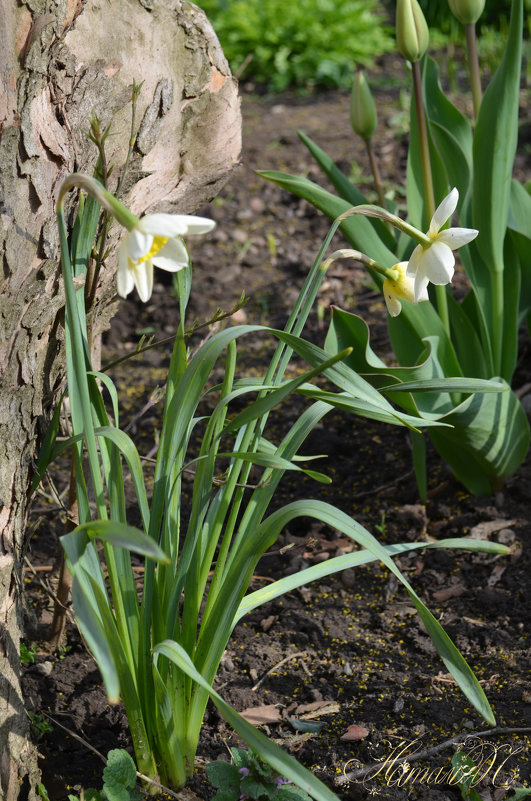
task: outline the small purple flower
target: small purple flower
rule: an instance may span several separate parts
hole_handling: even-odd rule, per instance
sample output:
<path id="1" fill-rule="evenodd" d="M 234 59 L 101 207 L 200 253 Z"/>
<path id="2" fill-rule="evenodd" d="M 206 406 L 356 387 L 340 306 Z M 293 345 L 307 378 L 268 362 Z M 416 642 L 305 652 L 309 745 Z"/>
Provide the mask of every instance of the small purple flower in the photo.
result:
<path id="1" fill-rule="evenodd" d="M 243 767 L 239 769 L 239 773 L 244 777 L 248 776 L 250 771 L 249 772 L 249 768 L 245 767 Z"/>
<path id="2" fill-rule="evenodd" d="M 281 787 L 282 785 L 287 784 L 291 784 L 292 782 L 286 778 L 282 777 L 279 776 L 277 779 L 277 789 Z"/>

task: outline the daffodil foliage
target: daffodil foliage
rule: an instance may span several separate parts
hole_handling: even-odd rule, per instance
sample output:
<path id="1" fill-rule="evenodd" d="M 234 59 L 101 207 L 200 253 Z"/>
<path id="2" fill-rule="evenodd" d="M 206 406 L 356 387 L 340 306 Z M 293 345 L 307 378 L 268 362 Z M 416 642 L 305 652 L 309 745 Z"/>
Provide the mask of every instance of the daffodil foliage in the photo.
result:
<path id="1" fill-rule="evenodd" d="M 73 579 L 72 596 L 77 622 L 101 672 L 110 700 L 124 702 L 139 771 L 148 777 L 177 789 L 192 775 L 202 721 L 208 698 L 261 759 L 320 801 L 336 801 L 333 792 L 230 707 L 213 688 L 216 673 L 234 626 L 246 613 L 274 597 L 335 572 L 379 560 L 402 582 L 441 658 L 468 699 L 491 725 L 495 722 L 489 703 L 471 668 L 396 565 L 393 557 L 415 549 L 449 547 L 507 553 L 505 546 L 467 538 L 385 546 L 353 519 L 321 500 L 296 501 L 272 512 L 268 509 L 286 470 L 300 470 L 317 482 L 330 482 L 325 473 L 311 468 L 311 457 L 297 454 L 308 434 L 335 406 L 379 421 L 409 427 L 445 428 L 446 424 L 435 406 L 424 415 L 409 403 L 407 382 L 396 394 L 406 396 L 403 412 L 345 361 L 351 349 L 330 354 L 300 337 L 325 273 L 320 264 L 338 224 L 334 224 L 307 278 L 284 330 L 249 325 L 228 327 L 207 338 L 192 357 L 187 353 L 184 317 L 191 284 L 191 265 L 181 265 L 178 241 L 166 255 L 177 268 L 180 317 L 168 374 L 163 418 L 150 497 L 147 490 L 142 461 L 132 439 L 121 429 L 116 388 L 106 373 L 92 371 L 86 328 L 83 289 L 76 289 L 72 276 L 82 272 L 90 257 L 98 220 L 93 197 L 89 197 L 77 220 L 70 251 L 61 204 L 58 210 L 65 292 L 68 395 L 73 437 L 57 443 L 58 415 L 39 461 L 39 476 L 53 457 L 68 449 L 72 451 L 80 525 L 61 539 Z M 322 521 L 356 541 L 358 550 L 283 578 L 258 591 L 248 592 L 258 560 L 291 521 L 302 516 Z M 143 268 L 161 242 L 180 236 L 184 226 L 209 227 L 206 221 L 157 219 L 141 225 L 115 206 L 130 231 L 119 270 Z M 237 375 L 237 344 L 242 337 L 263 335 L 279 342 L 263 377 Z M 307 407 L 280 442 L 268 438 L 268 413 L 295 391 L 307 398 Z M 124 485 L 125 466 L 134 490 L 139 528 L 129 524 Z M 184 471 L 194 473 L 188 519 L 181 518 L 181 491 Z M 466 392 L 499 390 L 489 382 L 462 380 L 453 389 Z M 139 588 L 131 554 L 144 561 L 143 580 Z M 112 210 L 114 206 L 97 185 L 82 182 Z M 211 376 L 223 359 L 223 384 L 212 387 Z M 303 372 L 288 369 L 294 353 L 308 365 Z M 210 415 L 200 417 L 199 406 L 208 392 Z M 322 373 L 331 388 L 323 390 L 313 380 Z M 199 454 L 189 450 L 201 429 Z M 415 382 L 426 391 L 433 389 L 432 380 Z M 129 290 L 133 283 L 126 277 L 120 289 Z M 140 293 L 150 288 L 140 279 Z M 101 389 L 111 405 L 109 414 Z"/>
<path id="2" fill-rule="evenodd" d="M 434 214 L 427 211 L 420 136 L 414 98 L 412 102 L 407 180 L 408 223 L 428 235 L 434 244 L 419 244 L 401 231 L 394 234 L 382 219 L 350 216 L 342 222 L 342 231 L 351 244 L 387 269 L 408 262 L 406 272 L 395 286 L 374 271 L 373 278 L 384 291 L 390 314 L 388 321 L 391 340 L 402 371 L 395 374 L 397 381 L 422 376 L 457 378 L 467 376 L 505 382 L 505 393 L 473 395 L 459 391 L 443 392 L 437 401 L 438 409 L 452 428 L 429 432 L 437 449 L 469 491 L 489 495 L 514 473 L 528 452 L 530 427 L 519 401 L 509 387 L 517 361 L 519 329 L 531 312 L 531 196 L 512 176 L 517 140 L 523 18 L 523 0 L 514 0 L 503 59 L 481 99 L 475 124 L 471 123 L 441 90 L 436 62 L 425 56 L 419 64 L 434 201 L 440 205 Z M 261 172 L 264 177 L 303 197 L 333 219 L 368 201 L 312 139 L 299 135 L 338 192 L 330 193 L 311 181 L 277 172 Z M 355 348 L 348 363 L 367 373 L 375 385 L 377 372 L 385 369 L 369 348 L 367 330 L 355 316 L 340 310 L 334 312 L 326 349 L 348 344 Z M 468 292 L 459 302 L 444 285 L 452 281 L 454 261 L 453 251 L 456 247 L 468 278 Z M 414 437 L 418 486 L 425 486 L 426 477 L 421 452 L 424 446 L 422 438 Z M 412 389 L 408 412 L 426 410 L 435 401 Z M 457 209 L 460 228 L 444 228 L 444 222 Z M 432 303 L 423 302 L 427 286 Z"/>

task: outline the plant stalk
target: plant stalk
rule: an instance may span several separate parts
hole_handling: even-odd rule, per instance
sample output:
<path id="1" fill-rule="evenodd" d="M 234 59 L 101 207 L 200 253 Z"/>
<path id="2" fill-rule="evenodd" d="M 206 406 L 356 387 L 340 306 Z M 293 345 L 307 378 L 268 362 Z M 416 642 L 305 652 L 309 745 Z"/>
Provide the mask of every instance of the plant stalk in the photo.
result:
<path id="1" fill-rule="evenodd" d="M 476 32 L 476 28 L 475 23 L 471 23 L 464 26 L 466 39 L 469 75 L 473 99 L 474 113 L 474 119 L 476 120 L 478 116 L 482 98 L 481 78 L 478 58 Z"/>
<path id="2" fill-rule="evenodd" d="M 429 147 L 429 143 L 422 87 L 422 83 L 419 60 L 412 63 L 413 84 L 415 100 L 415 105 L 422 171 L 424 192 L 428 219 L 431 219 L 435 211 L 435 203 Z M 435 290 L 437 305 L 437 311 L 447 333 L 450 339 L 450 326 L 446 290 L 444 286 L 435 285 Z"/>

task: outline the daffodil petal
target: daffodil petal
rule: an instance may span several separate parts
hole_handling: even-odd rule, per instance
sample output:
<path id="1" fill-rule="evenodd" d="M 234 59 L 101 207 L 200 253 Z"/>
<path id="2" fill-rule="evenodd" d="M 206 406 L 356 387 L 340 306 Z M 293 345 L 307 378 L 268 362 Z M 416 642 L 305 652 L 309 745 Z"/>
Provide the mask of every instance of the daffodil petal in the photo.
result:
<path id="1" fill-rule="evenodd" d="M 414 288 L 414 302 L 417 303 L 421 301 L 429 300 L 428 289 L 429 279 L 425 276 L 419 272 L 415 275 Z"/>
<path id="2" fill-rule="evenodd" d="M 445 244 L 439 241 L 435 241 L 432 246 L 424 251 L 420 273 L 435 285 L 443 285 L 449 283 L 452 279 L 454 271 L 455 259 L 451 249 Z"/>
<path id="3" fill-rule="evenodd" d="M 190 215 L 176 215 L 161 213 L 156 214 L 147 215 L 141 219 L 137 227 L 139 229 L 154 236 L 161 236 L 167 238 L 172 238 L 188 234 L 200 234 L 210 232 L 215 226 L 215 222 L 209 219 Z"/>
<path id="4" fill-rule="evenodd" d="M 459 195 L 458 191 L 455 187 L 443 200 L 437 208 L 431 220 L 428 232 L 428 237 L 434 237 L 454 212 L 457 206 Z"/>
<path id="5" fill-rule="evenodd" d="M 124 298 L 134 289 L 134 281 L 132 273 L 129 267 L 128 254 L 123 242 L 118 251 L 117 287 L 117 291 L 120 296 Z"/>
<path id="6" fill-rule="evenodd" d="M 416 276 L 422 262 L 422 254 L 425 252 L 421 245 L 418 245 L 414 250 L 411 255 L 410 259 L 408 263 L 406 274 L 411 277 Z"/>
<path id="7" fill-rule="evenodd" d="M 138 262 L 149 253 L 153 242 L 153 235 L 142 231 L 137 228 L 135 228 L 128 233 L 124 241 L 124 245 L 127 249 L 128 255 L 132 262 L 136 264 Z"/>
<path id="8" fill-rule="evenodd" d="M 192 235 L 207 233 L 215 228 L 216 222 L 210 219 L 194 216 L 187 216 L 187 233 Z"/>
<path id="9" fill-rule="evenodd" d="M 151 297 L 153 285 L 153 263 L 149 260 L 134 266 L 133 275 L 135 285 L 139 296 L 142 302 L 147 302 Z"/>
<path id="10" fill-rule="evenodd" d="M 450 228 L 441 232 L 437 237 L 437 241 L 442 243 L 454 250 L 467 244 L 471 241 L 476 238 L 479 232 L 475 229 L 459 228 Z"/>
<path id="11" fill-rule="evenodd" d="M 189 262 L 189 258 L 188 253 L 184 245 L 180 239 L 170 239 L 152 259 L 154 266 L 171 272 L 175 272 L 187 266 Z"/>
<path id="12" fill-rule="evenodd" d="M 162 213 L 147 215 L 140 219 L 136 229 L 152 236 L 157 236 L 167 238 L 173 238 L 187 233 L 188 227 L 186 222 L 188 217 L 184 215 L 174 215 Z"/>

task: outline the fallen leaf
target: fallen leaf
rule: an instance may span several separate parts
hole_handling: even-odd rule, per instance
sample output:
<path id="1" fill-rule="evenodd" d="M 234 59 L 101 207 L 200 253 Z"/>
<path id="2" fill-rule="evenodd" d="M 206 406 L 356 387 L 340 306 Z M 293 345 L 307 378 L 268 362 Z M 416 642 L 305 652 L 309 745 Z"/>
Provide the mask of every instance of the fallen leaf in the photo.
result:
<path id="1" fill-rule="evenodd" d="M 246 720 L 254 725 L 258 725 L 274 723 L 281 721 L 281 716 L 279 711 L 275 705 L 263 705 L 261 706 L 246 708 L 241 714 Z"/>
<path id="2" fill-rule="evenodd" d="M 309 703 L 296 706 L 296 714 L 300 716 L 307 716 L 307 713 L 313 713 L 317 711 L 317 710 L 322 710 L 327 707 L 336 705 L 334 706 L 338 707 L 332 711 L 339 711 L 339 706 L 336 702 L 332 702 L 324 700 L 320 700 Z M 322 711 L 319 714 L 327 714 L 326 712 Z"/>
<path id="3" fill-rule="evenodd" d="M 368 736 L 369 732 L 365 727 L 355 724 L 351 724 L 348 728 L 344 734 L 339 738 L 343 741 L 355 741 L 363 739 Z"/>
<path id="4" fill-rule="evenodd" d="M 516 524 L 516 520 L 499 519 L 495 520 L 487 521 L 478 524 L 471 529 L 468 536 L 474 539 L 488 539 L 490 535 Z"/>

